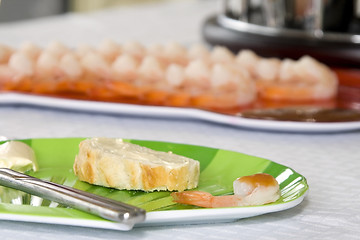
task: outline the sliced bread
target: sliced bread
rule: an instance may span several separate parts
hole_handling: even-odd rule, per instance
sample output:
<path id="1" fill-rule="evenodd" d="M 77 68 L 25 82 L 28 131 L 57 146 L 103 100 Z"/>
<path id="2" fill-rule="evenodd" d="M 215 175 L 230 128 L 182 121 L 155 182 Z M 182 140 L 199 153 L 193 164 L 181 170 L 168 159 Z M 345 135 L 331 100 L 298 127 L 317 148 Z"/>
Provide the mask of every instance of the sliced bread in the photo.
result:
<path id="1" fill-rule="evenodd" d="M 197 187 L 200 173 L 200 163 L 195 160 L 168 152 L 160 152 L 115 138 L 90 138 L 81 142 L 79 146 L 79 152 L 75 159 L 74 171 L 80 180 L 93 184 L 120 189 L 151 191 L 159 190 L 180 191 Z"/>

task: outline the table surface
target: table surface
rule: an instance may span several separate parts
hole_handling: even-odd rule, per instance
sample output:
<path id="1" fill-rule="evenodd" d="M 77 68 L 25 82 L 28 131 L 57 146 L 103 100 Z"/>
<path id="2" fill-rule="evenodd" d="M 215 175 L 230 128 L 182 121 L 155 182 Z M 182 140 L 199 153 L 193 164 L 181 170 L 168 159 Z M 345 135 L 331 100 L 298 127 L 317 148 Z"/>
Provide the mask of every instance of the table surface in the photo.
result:
<path id="1" fill-rule="evenodd" d="M 199 145 L 236 151 L 265 158 L 293 168 L 307 178 L 310 188 L 308 195 L 301 204 L 289 210 L 235 221 L 227 223 L 147 227 L 139 227 L 127 232 L 47 224 L 0 221 L 0 239 L 27 239 L 31 236 L 37 239 L 54 239 L 60 236 L 62 240 L 71 239 L 113 239 L 117 238 L 136 239 L 161 239 L 170 237 L 174 239 L 286 239 L 360 239 L 360 190 L 358 182 L 360 175 L 360 131 L 314 134 L 259 131 L 234 127 L 198 120 L 170 119 L 134 116 L 117 114 L 104 114 L 5 104 L 0 106 L 0 135 L 12 139 L 51 137 L 86 137 L 99 136 L 166 141 Z M 200 31 L 202 23 L 206 17 L 221 10 L 219 1 L 171 1 L 137 6 L 131 6 L 85 14 L 71 14 L 23 22 L 8 23 L 0 25 L 1 43 L 17 46 L 25 41 L 31 41 L 43 46 L 53 40 L 58 40 L 72 47 L 82 43 L 97 44 L 106 38 L 122 41 L 134 40 L 144 43 L 162 43 L 174 40 L 186 44 L 202 41 Z"/>

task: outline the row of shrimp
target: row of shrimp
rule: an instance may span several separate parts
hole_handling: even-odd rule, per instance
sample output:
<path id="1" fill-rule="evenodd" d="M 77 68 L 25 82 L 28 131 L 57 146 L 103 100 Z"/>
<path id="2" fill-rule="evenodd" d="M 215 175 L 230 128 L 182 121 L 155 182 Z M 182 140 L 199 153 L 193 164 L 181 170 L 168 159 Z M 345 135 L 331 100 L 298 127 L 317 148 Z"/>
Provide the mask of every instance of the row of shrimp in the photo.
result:
<path id="1" fill-rule="evenodd" d="M 277 201 L 281 196 L 279 184 L 275 178 L 272 175 L 264 173 L 258 173 L 253 175 L 243 176 L 233 181 L 233 195 L 214 196 L 208 192 L 198 191 L 190 191 L 176 192 L 170 193 L 176 203 L 192 205 L 209 208 L 229 207 L 244 206 L 251 206 L 267 204 Z"/>
<path id="2" fill-rule="evenodd" d="M 124 98 L 140 100 L 145 103 L 178 106 L 194 106 L 204 108 L 225 108 L 250 105 L 260 96 L 265 98 L 299 100 L 332 98 L 336 93 L 337 80 L 331 70 L 324 65 L 309 57 L 304 57 L 298 61 L 262 58 L 249 50 L 243 50 L 235 54 L 224 47 L 218 46 L 210 49 L 201 44 L 196 44 L 186 47 L 174 42 L 145 46 L 137 42 L 129 42 L 121 44 L 111 40 L 105 40 L 97 46 L 83 45 L 76 48 L 70 48 L 59 42 L 53 42 L 43 48 L 31 43 L 25 43 L 16 49 L 0 44 L 0 89 L 5 90 L 32 92 L 43 94 L 64 93 L 68 92 L 86 95 L 90 98 L 99 99 Z"/>

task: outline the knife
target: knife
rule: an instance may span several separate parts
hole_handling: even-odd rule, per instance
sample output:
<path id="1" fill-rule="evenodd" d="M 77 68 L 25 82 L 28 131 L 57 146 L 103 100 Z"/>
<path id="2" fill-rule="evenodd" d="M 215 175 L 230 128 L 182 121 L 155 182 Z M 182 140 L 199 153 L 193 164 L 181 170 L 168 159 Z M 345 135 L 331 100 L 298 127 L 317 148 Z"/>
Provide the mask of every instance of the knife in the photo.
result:
<path id="1" fill-rule="evenodd" d="M 0 185 L 1 185 L 15 189 L 53 201 L 83 211 L 102 217 L 102 218 L 128 225 L 132 227 L 136 223 L 143 222 L 146 217 L 146 210 L 118 201 L 114 200 L 90 193 L 70 187 L 43 180 L 31 176 L 6 168 L 0 168 Z"/>

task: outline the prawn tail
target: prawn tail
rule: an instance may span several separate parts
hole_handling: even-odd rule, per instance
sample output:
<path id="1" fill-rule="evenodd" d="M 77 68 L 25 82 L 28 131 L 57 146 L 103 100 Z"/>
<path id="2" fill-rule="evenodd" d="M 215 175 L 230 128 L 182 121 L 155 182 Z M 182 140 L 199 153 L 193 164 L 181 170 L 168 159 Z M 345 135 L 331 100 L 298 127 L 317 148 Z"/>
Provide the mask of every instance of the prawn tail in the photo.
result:
<path id="1" fill-rule="evenodd" d="M 174 192 L 170 194 L 173 198 L 175 202 L 183 204 L 193 205 L 203 207 L 211 208 L 212 206 L 212 201 L 214 197 L 210 193 L 199 191 L 185 191 L 181 192 Z"/>
<path id="2" fill-rule="evenodd" d="M 241 206 L 242 204 L 242 199 L 238 196 L 233 195 L 221 196 L 214 196 L 209 193 L 200 191 L 186 191 L 182 192 L 175 192 L 171 194 L 175 202 L 183 204 L 187 204 L 192 205 L 209 208 L 230 207 Z"/>

